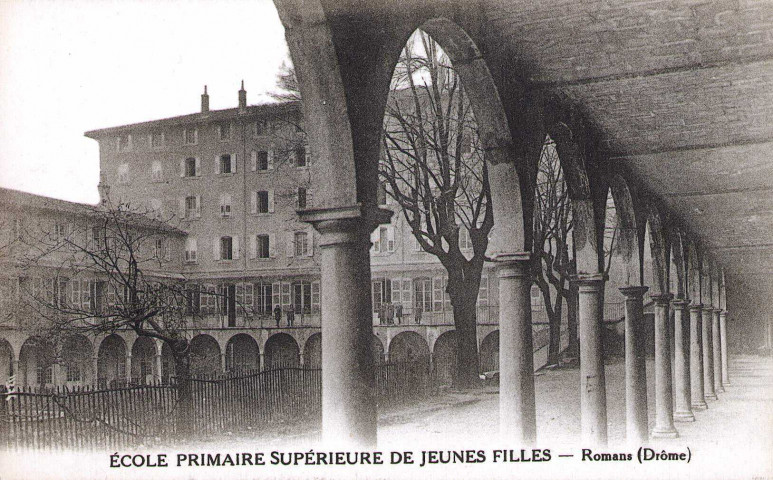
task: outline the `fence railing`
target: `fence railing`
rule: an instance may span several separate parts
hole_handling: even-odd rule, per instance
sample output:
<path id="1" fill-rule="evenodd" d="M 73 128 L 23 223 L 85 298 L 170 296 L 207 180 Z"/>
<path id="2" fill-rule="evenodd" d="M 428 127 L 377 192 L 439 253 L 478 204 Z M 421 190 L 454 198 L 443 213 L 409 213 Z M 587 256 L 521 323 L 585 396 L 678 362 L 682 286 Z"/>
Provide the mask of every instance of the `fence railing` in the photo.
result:
<path id="1" fill-rule="evenodd" d="M 170 385 L 157 384 L 106 389 L 93 386 L 73 388 L 23 388 L 0 392 L 0 449 L 99 449 L 154 444 L 177 437 L 178 389 L 174 383 Z M 195 438 L 225 433 L 254 432 L 273 425 L 287 425 L 317 418 L 321 410 L 322 369 L 280 368 L 272 370 L 248 372 L 236 376 L 191 379 L 192 405 L 190 433 Z M 374 374 L 376 396 L 380 405 L 389 406 L 416 399 L 432 391 L 433 379 L 428 362 L 377 364 Z"/>

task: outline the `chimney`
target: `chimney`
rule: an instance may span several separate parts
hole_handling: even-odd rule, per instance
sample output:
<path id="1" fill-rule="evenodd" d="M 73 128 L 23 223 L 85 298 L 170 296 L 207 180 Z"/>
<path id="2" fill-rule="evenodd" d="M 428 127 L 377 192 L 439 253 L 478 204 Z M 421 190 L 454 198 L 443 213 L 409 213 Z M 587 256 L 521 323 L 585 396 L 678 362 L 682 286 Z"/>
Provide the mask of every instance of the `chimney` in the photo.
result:
<path id="1" fill-rule="evenodd" d="M 209 96 L 207 92 L 207 87 L 205 84 L 204 88 L 204 92 L 201 96 L 201 113 L 208 113 L 209 111 Z"/>
<path id="2" fill-rule="evenodd" d="M 246 109 L 247 104 L 246 95 L 246 91 L 244 88 L 244 82 L 242 79 L 241 84 L 241 88 L 238 92 L 238 104 L 239 112 L 243 114 Z"/>

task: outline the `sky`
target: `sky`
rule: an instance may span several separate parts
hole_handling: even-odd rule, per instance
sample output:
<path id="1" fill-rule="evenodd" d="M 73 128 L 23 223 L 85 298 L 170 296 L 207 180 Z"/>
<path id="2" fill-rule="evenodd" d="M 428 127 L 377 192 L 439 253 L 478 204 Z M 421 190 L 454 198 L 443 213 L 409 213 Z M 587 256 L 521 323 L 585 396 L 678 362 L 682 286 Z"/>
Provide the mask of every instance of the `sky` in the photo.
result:
<path id="1" fill-rule="evenodd" d="M 270 101 L 265 92 L 275 90 L 276 75 L 282 62 L 290 60 L 282 27 L 272 0 L 71 0 L 0 0 L 0 186 L 77 202 L 98 202 L 99 154 L 96 141 L 83 137 L 84 131 L 198 112 L 204 84 L 208 85 L 211 109 L 235 108 L 240 81 L 244 79 L 250 105 Z"/>

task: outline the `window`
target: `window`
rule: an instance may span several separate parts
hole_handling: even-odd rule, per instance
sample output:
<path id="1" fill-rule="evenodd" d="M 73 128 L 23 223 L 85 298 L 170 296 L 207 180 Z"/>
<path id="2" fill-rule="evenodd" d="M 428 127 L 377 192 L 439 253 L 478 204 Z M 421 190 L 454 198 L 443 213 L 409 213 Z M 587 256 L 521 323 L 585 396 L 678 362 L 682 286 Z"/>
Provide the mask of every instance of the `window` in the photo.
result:
<path id="1" fill-rule="evenodd" d="M 39 363 L 36 369 L 38 384 L 41 385 L 52 384 L 53 372 L 53 366 L 49 364 L 44 366 Z M 44 359 L 38 358 L 38 362 L 45 361 Z"/>
<path id="2" fill-rule="evenodd" d="M 269 235 L 257 235 L 256 240 L 256 254 L 257 258 L 270 258 L 270 239 Z"/>
<path id="3" fill-rule="evenodd" d="M 308 245 L 308 234 L 305 232 L 296 232 L 294 235 L 295 256 L 303 256 L 308 255 L 309 250 Z"/>
<path id="4" fill-rule="evenodd" d="M 414 305 L 417 312 L 430 312 L 432 309 L 432 283 L 430 278 L 419 278 L 414 280 Z"/>
<path id="5" fill-rule="evenodd" d="M 183 131 L 183 140 L 186 145 L 194 145 L 198 143 L 198 133 L 197 128 L 185 128 Z"/>
<path id="6" fill-rule="evenodd" d="M 186 289 L 186 315 L 194 315 L 200 313 L 200 286 L 195 284 L 191 285 L 188 285 Z"/>
<path id="7" fill-rule="evenodd" d="M 165 140 L 165 136 L 163 132 L 154 132 L 150 134 L 150 143 L 152 148 L 159 148 L 164 146 Z"/>
<path id="8" fill-rule="evenodd" d="M 200 175 L 200 162 L 198 158 L 190 157 L 186 158 L 181 166 L 181 176 L 188 177 L 195 177 Z"/>
<path id="9" fill-rule="evenodd" d="M 227 316 L 227 327 L 236 327 L 236 285 L 222 285 L 220 288 L 221 299 L 220 297 L 221 313 Z"/>
<path id="10" fill-rule="evenodd" d="M 298 209 L 305 209 L 307 205 L 307 192 L 306 188 L 302 187 L 299 187 L 297 192 L 298 200 Z"/>
<path id="11" fill-rule="evenodd" d="M 395 248 L 394 231 L 394 227 L 390 225 L 382 225 L 372 235 L 373 249 L 374 253 L 384 253 L 393 252 Z"/>
<path id="12" fill-rule="evenodd" d="M 256 153 L 256 165 L 255 170 L 260 171 L 266 171 L 273 167 L 271 166 L 269 160 L 269 153 L 266 151 L 260 151 Z"/>
<path id="13" fill-rule="evenodd" d="M 386 303 L 390 303 L 392 299 L 391 288 L 391 281 L 382 279 L 378 280 L 372 280 L 373 310 L 374 313 L 380 313 L 382 306 Z"/>
<path id="14" fill-rule="evenodd" d="M 247 283 L 240 283 L 236 285 L 236 302 L 237 310 L 240 315 L 252 315 L 253 310 L 254 290 L 253 284 Z"/>
<path id="15" fill-rule="evenodd" d="M 231 208 L 232 198 L 230 194 L 225 193 L 220 195 L 220 210 L 221 216 L 225 217 L 229 217 L 231 214 Z"/>
<path id="16" fill-rule="evenodd" d="M 478 304 L 482 306 L 488 305 L 488 277 L 482 274 L 479 288 L 478 299 Z"/>
<path id="17" fill-rule="evenodd" d="M 227 122 L 226 123 L 222 123 L 218 125 L 218 136 L 221 141 L 229 140 L 231 137 L 231 124 Z"/>
<path id="18" fill-rule="evenodd" d="M 471 236 L 470 238 L 469 230 L 464 226 L 459 227 L 459 245 L 460 249 L 471 249 L 472 247 Z"/>
<path id="19" fill-rule="evenodd" d="M 188 237 L 186 240 L 184 259 L 186 261 L 184 262 L 193 263 L 197 262 L 197 239 Z"/>
<path id="20" fill-rule="evenodd" d="M 433 280 L 433 307 L 434 311 L 443 311 L 444 289 L 445 286 L 443 277 L 435 277 Z"/>
<path id="21" fill-rule="evenodd" d="M 267 122 L 264 120 L 257 120 L 253 125 L 253 136 L 256 136 L 265 135 L 267 130 Z"/>
<path id="22" fill-rule="evenodd" d="M 273 213 L 274 208 L 273 191 L 259 191 L 254 193 L 252 200 L 252 205 L 251 207 L 252 213 Z"/>
<path id="23" fill-rule="evenodd" d="M 92 313 L 97 314 L 104 314 L 106 286 L 106 282 L 102 281 L 88 281 L 89 297 L 89 308 Z"/>
<path id="24" fill-rule="evenodd" d="M 256 304 L 255 306 L 258 313 L 265 314 L 272 314 L 272 300 L 273 292 L 271 283 L 259 283 L 255 285 L 256 289 Z"/>
<path id="25" fill-rule="evenodd" d="M 228 236 L 220 237 L 220 260 L 233 260 L 233 241 L 232 237 Z"/>
<path id="26" fill-rule="evenodd" d="M 120 152 L 131 150 L 132 146 L 132 138 L 131 134 L 125 134 L 117 137 L 117 150 Z"/>
<path id="27" fill-rule="evenodd" d="M 307 281 L 299 281 L 293 283 L 293 304 L 296 313 L 311 313 L 312 296 L 311 291 L 311 283 Z"/>
<path id="28" fill-rule="evenodd" d="M 54 233 L 56 240 L 60 240 L 64 239 L 67 235 L 67 225 L 63 223 L 57 222 L 55 224 Z"/>
<path id="29" fill-rule="evenodd" d="M 304 167 L 308 166 L 307 161 L 306 151 L 305 147 L 301 146 L 296 148 L 294 152 L 295 156 L 296 166 L 299 167 Z"/>
<path id="30" fill-rule="evenodd" d="M 197 196 L 189 196 L 185 198 L 185 218 L 192 218 L 198 216 L 200 211 L 199 204 Z"/>
<path id="31" fill-rule="evenodd" d="M 65 365 L 66 373 L 66 381 L 71 382 L 77 382 L 82 381 L 82 372 L 80 364 L 73 362 Z"/>
<path id="32" fill-rule="evenodd" d="M 152 181 L 157 182 L 161 182 L 163 179 L 163 170 L 161 162 L 157 161 L 153 161 L 151 170 L 152 174 Z"/>
<path id="33" fill-rule="evenodd" d="M 129 184 L 129 165 L 125 163 L 118 166 L 118 176 L 117 180 L 119 184 Z"/>
<path id="34" fill-rule="evenodd" d="M 165 242 L 163 238 L 156 238 L 154 241 L 154 250 L 155 258 L 160 261 L 166 259 L 166 246 Z"/>
<path id="35" fill-rule="evenodd" d="M 219 156 L 219 173 L 224 174 L 228 174 L 236 172 L 232 164 L 232 158 L 230 154 L 224 154 Z"/>

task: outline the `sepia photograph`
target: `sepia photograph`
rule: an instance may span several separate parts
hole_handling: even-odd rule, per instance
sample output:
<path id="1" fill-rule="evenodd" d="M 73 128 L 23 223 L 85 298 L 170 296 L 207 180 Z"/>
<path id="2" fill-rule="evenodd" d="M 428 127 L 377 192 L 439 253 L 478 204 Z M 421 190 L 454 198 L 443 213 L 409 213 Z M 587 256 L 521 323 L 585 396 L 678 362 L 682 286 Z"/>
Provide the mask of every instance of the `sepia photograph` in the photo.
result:
<path id="1" fill-rule="evenodd" d="M 13 479 L 773 479 L 773 0 L 0 0 L 0 480 Z"/>

